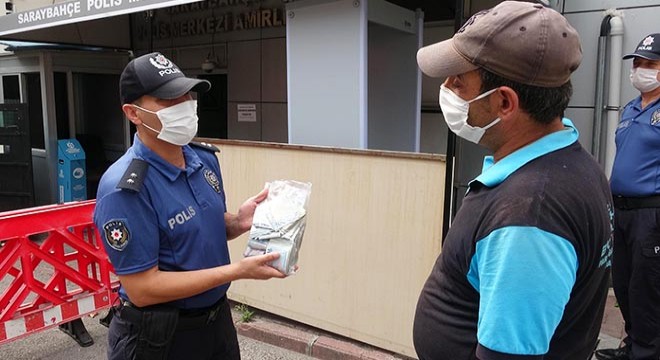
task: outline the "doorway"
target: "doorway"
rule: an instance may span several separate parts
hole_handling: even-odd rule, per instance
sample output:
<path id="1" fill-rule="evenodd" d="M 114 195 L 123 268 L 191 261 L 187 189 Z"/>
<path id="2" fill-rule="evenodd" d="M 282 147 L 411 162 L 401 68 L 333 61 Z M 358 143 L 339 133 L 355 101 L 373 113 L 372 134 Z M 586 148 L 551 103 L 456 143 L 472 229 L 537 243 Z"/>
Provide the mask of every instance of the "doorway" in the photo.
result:
<path id="1" fill-rule="evenodd" d="M 1 176 L 0 183 L 0 211 L 12 210 L 34 206 L 34 193 L 30 139 L 29 122 L 27 116 L 27 104 L 0 104 L 0 172 Z"/>
<path id="2" fill-rule="evenodd" d="M 125 129 L 127 122 L 124 118 L 119 99 L 119 75 L 115 74 L 81 73 L 73 73 L 74 89 L 74 99 L 76 112 L 75 137 L 85 152 L 86 160 L 87 199 L 95 199 L 100 178 L 107 168 L 124 153 L 127 147 Z"/>
<path id="3" fill-rule="evenodd" d="M 199 75 L 198 78 L 206 80 L 211 83 L 211 89 L 207 92 L 198 94 L 198 112 L 199 120 L 197 137 L 203 137 L 223 139 L 228 139 L 227 124 L 227 74 L 215 74 L 213 75 Z"/>

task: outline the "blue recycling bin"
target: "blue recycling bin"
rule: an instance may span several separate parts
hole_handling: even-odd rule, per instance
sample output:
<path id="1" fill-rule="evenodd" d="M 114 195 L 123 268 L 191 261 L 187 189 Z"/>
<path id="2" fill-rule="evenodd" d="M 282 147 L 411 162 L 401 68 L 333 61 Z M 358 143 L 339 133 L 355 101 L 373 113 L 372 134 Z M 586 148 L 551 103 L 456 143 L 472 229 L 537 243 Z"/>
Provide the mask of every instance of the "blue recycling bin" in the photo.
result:
<path id="1" fill-rule="evenodd" d="M 74 201 L 87 200 L 86 179 L 85 153 L 80 144 L 76 139 L 64 139 L 58 141 L 58 181 L 59 203 Z"/>

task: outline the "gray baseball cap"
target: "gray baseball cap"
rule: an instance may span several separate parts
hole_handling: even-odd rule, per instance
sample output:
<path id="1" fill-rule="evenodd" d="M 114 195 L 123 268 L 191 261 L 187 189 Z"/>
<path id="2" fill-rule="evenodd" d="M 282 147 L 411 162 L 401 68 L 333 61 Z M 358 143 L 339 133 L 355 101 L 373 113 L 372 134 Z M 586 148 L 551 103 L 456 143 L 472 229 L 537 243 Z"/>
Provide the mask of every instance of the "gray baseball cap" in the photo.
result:
<path id="1" fill-rule="evenodd" d="M 210 82 L 206 80 L 191 78 L 186 77 L 180 69 L 171 61 L 159 52 L 153 52 L 136 58 L 130 61 L 123 71 L 120 77 L 120 97 L 122 104 L 131 103 L 144 95 L 150 95 L 162 99 L 175 99 L 191 91 L 200 92 L 205 92 L 209 90 L 211 86 Z"/>
<path id="2" fill-rule="evenodd" d="M 569 81 L 571 73 L 577 69 L 582 59 L 582 52 L 578 33 L 560 13 L 548 7 L 530 2 L 505 1 L 490 9 L 482 11 L 472 16 L 454 36 L 450 39 L 421 48 L 416 55 L 420 69 L 429 76 L 442 78 L 467 72 L 479 68 L 483 68 L 504 78 L 529 85 L 543 87 L 558 87 Z"/>

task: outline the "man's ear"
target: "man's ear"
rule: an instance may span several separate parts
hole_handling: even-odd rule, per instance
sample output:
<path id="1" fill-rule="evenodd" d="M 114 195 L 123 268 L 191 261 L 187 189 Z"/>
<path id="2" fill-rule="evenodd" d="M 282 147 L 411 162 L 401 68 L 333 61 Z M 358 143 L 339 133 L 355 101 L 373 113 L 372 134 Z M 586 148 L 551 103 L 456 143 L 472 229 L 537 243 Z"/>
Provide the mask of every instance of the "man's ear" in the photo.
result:
<path id="1" fill-rule="evenodd" d="M 505 86 L 500 86 L 496 92 L 498 95 L 497 100 L 498 98 L 499 104 L 498 102 L 499 107 L 498 116 L 504 120 L 510 118 L 511 116 L 519 111 L 519 99 L 517 94 L 512 88 Z"/>
<path id="2" fill-rule="evenodd" d="M 130 104 L 124 104 L 123 106 L 122 104 L 122 109 L 127 119 L 137 126 L 141 124 L 143 122 L 138 118 L 137 113 L 137 109 L 133 106 Z"/>

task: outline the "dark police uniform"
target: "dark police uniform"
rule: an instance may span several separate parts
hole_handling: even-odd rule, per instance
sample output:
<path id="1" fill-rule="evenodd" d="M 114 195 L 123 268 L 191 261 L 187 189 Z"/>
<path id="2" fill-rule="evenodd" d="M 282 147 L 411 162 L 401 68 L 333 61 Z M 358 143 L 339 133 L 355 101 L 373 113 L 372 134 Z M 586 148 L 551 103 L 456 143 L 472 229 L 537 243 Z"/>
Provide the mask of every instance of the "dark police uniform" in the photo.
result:
<path id="1" fill-rule="evenodd" d="M 614 251 L 612 273 L 614 291 L 623 316 L 628 337 L 624 341 L 627 345 L 632 343 L 633 359 L 658 359 L 660 355 L 660 99 L 649 105 L 644 109 L 641 108 L 641 96 L 630 102 L 624 107 L 616 133 L 616 145 L 617 149 L 611 176 L 611 189 L 614 197 L 615 213 Z"/>
<path id="2" fill-rule="evenodd" d="M 182 148 L 186 164 L 185 170 L 176 167 L 163 159 L 144 145 L 136 134 L 133 145 L 103 176 L 99 186 L 94 221 L 102 236 L 105 248 L 117 274 L 124 275 L 142 272 L 155 266 L 164 271 L 185 271 L 209 268 L 230 264 L 224 217 L 226 206 L 221 174 L 214 148 L 206 149 L 200 146 L 188 145 Z M 169 347 L 169 359 L 215 359 L 220 354 L 225 354 L 224 359 L 240 359 L 236 335 L 225 294 L 230 284 L 225 284 L 197 295 L 166 304 L 140 308 L 133 305 L 122 287 L 119 292 L 122 301 L 110 326 L 108 359 L 123 359 L 134 351 L 145 355 L 159 346 Z M 163 316 L 164 321 L 155 325 L 148 320 L 155 314 L 171 314 L 174 309 L 174 316 Z M 155 339 L 145 341 L 151 334 Z"/>
<path id="3" fill-rule="evenodd" d="M 420 359 L 449 360 L 478 358 L 482 360 L 519 358 L 539 359 L 586 360 L 595 347 L 604 309 L 611 256 L 612 210 L 609 186 L 599 166 L 577 141 L 578 133 L 569 120 L 565 119 L 566 129 L 548 135 L 494 163 L 492 157 L 485 158 L 483 173 L 469 184 L 469 190 L 445 240 L 442 251 L 420 295 L 414 323 L 414 344 Z"/>

